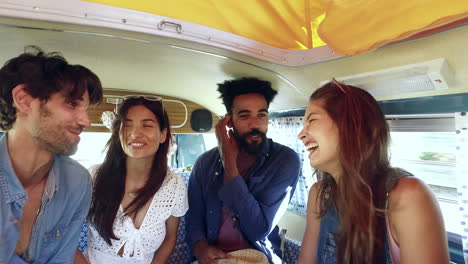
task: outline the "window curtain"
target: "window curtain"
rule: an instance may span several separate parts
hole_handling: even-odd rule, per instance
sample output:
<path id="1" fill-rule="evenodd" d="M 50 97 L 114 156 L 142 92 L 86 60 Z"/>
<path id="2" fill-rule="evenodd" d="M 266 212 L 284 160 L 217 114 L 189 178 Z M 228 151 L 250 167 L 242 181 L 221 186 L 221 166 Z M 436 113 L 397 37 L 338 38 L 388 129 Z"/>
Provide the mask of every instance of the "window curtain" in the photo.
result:
<path id="1" fill-rule="evenodd" d="M 461 235 L 463 244 L 463 252 L 465 263 L 468 263 L 468 193 L 468 163 L 466 162 L 468 159 L 468 116 L 466 112 L 455 113 L 456 153 L 457 184 L 457 192 L 459 205 L 460 219 L 460 230 L 459 234 Z"/>
<path id="2" fill-rule="evenodd" d="M 276 142 L 289 147 L 297 153 L 302 163 L 302 168 L 296 188 L 295 192 L 289 204 L 288 210 L 301 215 L 306 215 L 307 202 L 309 189 L 316 180 L 312 176 L 312 171 L 307 153 L 302 142 L 298 139 L 298 135 L 303 127 L 303 117 L 281 117 L 270 119 L 267 136 Z"/>

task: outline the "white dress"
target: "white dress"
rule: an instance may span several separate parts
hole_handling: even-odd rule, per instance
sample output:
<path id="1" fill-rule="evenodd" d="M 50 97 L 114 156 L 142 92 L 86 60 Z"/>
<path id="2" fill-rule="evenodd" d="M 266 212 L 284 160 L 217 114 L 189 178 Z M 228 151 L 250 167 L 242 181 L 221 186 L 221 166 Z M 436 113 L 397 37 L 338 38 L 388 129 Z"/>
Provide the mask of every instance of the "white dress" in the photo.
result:
<path id="1" fill-rule="evenodd" d="M 114 233 L 119 240 L 115 240 L 111 239 L 113 246 L 109 246 L 101 237 L 95 228 L 89 224 L 88 248 L 85 254 L 90 263 L 135 263 L 148 264 L 152 261 L 155 252 L 160 246 L 165 238 L 166 232 L 165 221 L 171 216 L 180 217 L 184 215 L 188 209 L 187 190 L 184 182 L 181 177 L 174 172 L 168 169 L 168 173 L 162 185 L 153 198 L 149 208 L 144 218 L 140 228 L 136 229 L 130 217 L 124 215 L 122 206 L 120 206 L 115 219 L 113 229 Z M 119 251 L 124 245 L 124 250 L 122 256 L 117 255 Z"/>

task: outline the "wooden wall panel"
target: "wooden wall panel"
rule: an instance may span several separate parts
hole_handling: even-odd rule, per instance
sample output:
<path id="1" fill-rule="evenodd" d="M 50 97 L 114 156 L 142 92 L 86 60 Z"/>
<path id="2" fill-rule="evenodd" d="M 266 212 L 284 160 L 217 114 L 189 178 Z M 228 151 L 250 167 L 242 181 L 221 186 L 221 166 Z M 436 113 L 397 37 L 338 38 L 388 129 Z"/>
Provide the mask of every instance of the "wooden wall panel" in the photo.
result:
<path id="1" fill-rule="evenodd" d="M 93 132 L 110 132 L 102 123 L 101 116 L 104 111 L 112 111 L 116 108 L 115 104 L 107 103 L 108 99 L 116 98 L 128 95 L 154 95 L 156 94 L 140 93 L 136 93 L 132 91 L 116 90 L 106 90 L 104 92 L 104 97 L 103 102 L 99 105 L 89 107 L 88 111 L 90 120 L 93 125 L 84 131 Z M 164 99 L 168 99 L 182 101 L 187 106 L 188 112 L 187 120 L 184 126 L 180 128 L 171 128 L 171 133 L 199 133 L 192 130 L 190 124 L 191 113 L 197 109 L 207 109 L 193 102 L 186 100 L 168 96 L 158 95 Z M 179 103 L 168 101 L 163 101 L 165 110 L 167 111 L 172 126 L 182 124 L 185 119 L 185 108 Z M 211 113 L 213 118 L 212 129 L 211 131 L 214 131 L 214 127 L 220 118 L 213 113 Z"/>

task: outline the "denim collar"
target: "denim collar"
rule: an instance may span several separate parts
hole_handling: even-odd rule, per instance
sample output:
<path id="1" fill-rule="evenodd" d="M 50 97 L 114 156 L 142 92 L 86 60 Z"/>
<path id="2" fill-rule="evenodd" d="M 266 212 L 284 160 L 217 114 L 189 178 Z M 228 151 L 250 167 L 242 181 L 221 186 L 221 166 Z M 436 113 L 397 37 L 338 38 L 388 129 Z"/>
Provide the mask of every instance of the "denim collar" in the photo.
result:
<path id="1" fill-rule="evenodd" d="M 265 137 L 265 139 L 264 137 L 265 142 L 262 147 L 260 151 L 259 156 L 261 155 L 263 156 L 267 156 L 271 155 L 269 153 L 270 151 L 271 141 L 270 139 Z"/>
<path id="2" fill-rule="evenodd" d="M 55 173 L 58 169 L 56 165 L 57 163 L 58 165 L 57 159 L 57 155 L 54 159 L 53 165 L 50 171 L 47 179 L 46 184 L 44 191 L 44 195 L 50 200 L 58 189 L 57 177 L 56 179 L 55 174 Z"/>
<path id="3" fill-rule="evenodd" d="M 11 203 L 17 201 L 23 204 L 26 202 L 27 196 L 26 192 L 14 171 L 8 151 L 7 138 L 7 132 L 4 135 L 0 137 L 0 185 L 1 189 L 5 195 L 6 201 L 7 203 Z M 52 168 L 49 172 L 44 191 L 44 196 L 51 200 L 54 194 L 58 189 L 58 182 L 55 176 L 59 170 L 58 166 L 58 162 L 59 156 L 55 156 Z"/>

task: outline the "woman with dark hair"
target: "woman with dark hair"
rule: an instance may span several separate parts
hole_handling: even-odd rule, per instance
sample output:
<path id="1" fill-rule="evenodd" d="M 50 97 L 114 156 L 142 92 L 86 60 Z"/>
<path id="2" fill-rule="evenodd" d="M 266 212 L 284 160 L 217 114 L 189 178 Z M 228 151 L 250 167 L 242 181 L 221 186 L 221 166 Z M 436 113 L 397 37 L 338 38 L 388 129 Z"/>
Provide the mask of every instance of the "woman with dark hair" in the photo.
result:
<path id="1" fill-rule="evenodd" d="M 436 200 L 427 185 L 407 172 L 390 166 L 388 154 L 389 129 L 384 116 L 375 99 L 365 90 L 339 83 L 335 79 L 317 90 L 312 95 L 304 117 L 304 127 L 299 136 L 308 151 L 311 166 L 315 168 L 319 180 L 311 188 L 308 199 L 307 224 L 298 263 L 433 263 L 449 263 L 446 234 L 440 210 Z"/>
<path id="2" fill-rule="evenodd" d="M 162 99 L 158 97 L 138 96 L 131 96 L 124 99 L 112 124 L 112 135 L 107 145 L 108 150 L 104 162 L 90 173 L 94 176 L 94 189 L 91 207 L 88 218 L 89 230 L 88 249 L 84 254 L 90 263 L 166 263 L 175 246 L 179 221 L 179 217 L 183 216 L 188 208 L 186 188 L 182 179 L 168 168 L 167 161 L 167 156 L 171 140 L 169 120 L 162 103 Z"/>

